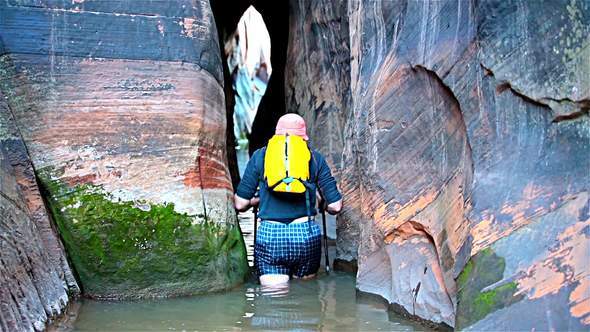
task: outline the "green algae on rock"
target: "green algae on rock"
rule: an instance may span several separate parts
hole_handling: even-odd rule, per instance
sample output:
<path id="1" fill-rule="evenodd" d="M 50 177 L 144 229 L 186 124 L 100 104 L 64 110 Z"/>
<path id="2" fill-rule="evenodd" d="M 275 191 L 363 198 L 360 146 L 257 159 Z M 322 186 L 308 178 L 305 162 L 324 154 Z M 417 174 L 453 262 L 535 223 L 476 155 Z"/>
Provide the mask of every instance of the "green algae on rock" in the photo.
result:
<path id="1" fill-rule="evenodd" d="M 496 287 L 490 290 L 483 291 L 486 287 L 498 282 L 503 279 L 503 273 L 505 269 L 505 260 L 501 257 L 497 256 L 492 249 L 486 248 L 471 258 L 462 271 L 457 280 L 458 292 L 458 305 L 456 319 L 456 329 L 462 329 L 483 318 L 490 313 L 497 310 L 519 301 L 522 299 L 522 295 L 514 295 L 517 290 L 517 283 L 513 281 L 500 284 Z"/>
<path id="2" fill-rule="evenodd" d="M 71 260 L 79 276 L 85 294 L 89 297 L 107 299 L 163 297 L 193 294 L 228 289 L 243 281 L 248 271 L 245 248 L 239 226 L 234 224 L 223 225 L 207 219 L 200 215 L 194 216 L 176 212 L 173 204 L 150 204 L 146 202 L 117 201 L 99 186 L 84 184 L 70 187 L 61 182 L 49 168 L 38 171 L 39 179 L 47 193 L 48 203 L 68 251 Z"/>

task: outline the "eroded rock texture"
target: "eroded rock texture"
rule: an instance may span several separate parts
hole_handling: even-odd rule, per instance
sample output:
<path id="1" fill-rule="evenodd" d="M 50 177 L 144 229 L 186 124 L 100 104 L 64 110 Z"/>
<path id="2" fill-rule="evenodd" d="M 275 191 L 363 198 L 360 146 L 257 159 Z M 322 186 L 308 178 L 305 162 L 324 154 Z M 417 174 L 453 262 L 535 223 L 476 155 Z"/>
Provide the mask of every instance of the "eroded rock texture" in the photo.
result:
<path id="1" fill-rule="evenodd" d="M 358 288 L 363 291 L 377 293 L 414 315 L 452 326 L 454 322 L 454 278 L 465 262 L 454 258 L 461 257 L 469 232 L 468 222 L 464 217 L 464 206 L 472 176 L 471 152 L 458 102 L 436 76 L 421 67 L 384 67 L 368 89 L 373 92 L 354 106 L 357 119 L 350 130 L 367 131 L 356 143 L 355 151 L 363 157 L 358 162 L 366 166 L 357 169 L 359 208 L 362 217 L 359 259 Z M 420 96 L 413 91 L 421 91 Z"/>
<path id="2" fill-rule="evenodd" d="M 344 124 L 350 108 L 351 99 L 350 92 L 350 55 L 347 10 L 347 1 L 290 1 L 290 13 L 289 45 L 286 69 L 286 86 L 287 112 L 295 112 L 305 117 L 312 147 L 318 150 L 324 155 L 336 179 L 340 178 L 344 140 Z M 353 261 L 356 257 L 357 248 L 356 243 L 359 231 L 357 222 L 346 223 L 346 221 L 355 220 L 355 211 L 348 209 L 348 204 L 339 218 L 337 230 L 338 258 L 335 264 Z"/>
<path id="3" fill-rule="evenodd" d="M 339 221 L 339 256 L 347 260 L 358 259 L 357 288 L 386 297 L 394 309 L 437 323 L 473 330 L 521 329 L 585 329 L 590 325 L 588 184 L 590 164 L 590 145 L 588 112 L 590 100 L 590 4 L 582 1 L 354 1 L 349 1 L 346 15 L 327 5 L 315 10 L 300 10 L 293 25 L 307 32 L 306 36 L 293 41 L 289 56 L 302 62 L 289 80 L 296 91 L 291 93 L 294 110 L 302 113 L 324 134 L 315 134 L 316 145 L 336 147 L 329 152 L 336 156 L 342 150 L 338 184 L 344 192 L 346 209 Z M 345 90 L 348 81 L 335 74 L 336 88 L 326 88 L 324 66 L 340 62 L 336 50 L 329 45 L 337 39 L 325 26 L 306 22 L 329 22 L 335 17 L 348 27 L 350 58 L 350 103 L 339 110 L 341 134 L 332 136 L 325 118 L 334 117 L 331 109 L 322 107 Z M 293 2 L 292 7 L 303 7 L 299 2 Z"/>
<path id="4" fill-rule="evenodd" d="M 20 137 L 8 105 L 4 99 L 4 95 L 0 92 L 0 263 L 0 331 L 11 331 L 42 330 L 50 319 L 62 313 L 69 302 L 68 295 L 75 295 L 79 293 L 79 289 L 66 260 L 65 253 L 57 234 L 52 227 L 41 197 L 26 149 Z"/>
<path id="5" fill-rule="evenodd" d="M 117 2 L 95 1 L 2 1 L 0 9 L 0 32 L 5 48 L 0 61 L 2 89 L 12 110 L 55 219 L 87 296 L 106 298 L 155 297 L 213 291 L 228 288 L 243 280 L 247 267 L 244 247 L 231 202 L 232 186 L 227 167 L 225 136 L 225 111 L 218 37 L 208 1 L 127 1 Z"/>
<path id="6" fill-rule="evenodd" d="M 590 5 L 586 2 L 533 2 L 482 4 L 476 9 L 484 14 L 478 20 L 480 44 L 479 63 L 451 78 L 461 84 L 472 86 L 471 92 L 479 97 L 459 96 L 465 105 L 476 100 L 478 107 L 464 109 L 465 119 L 471 134 L 476 172 L 470 215 L 473 239 L 472 258 L 458 279 L 459 295 L 457 326 L 476 330 L 498 328 L 529 329 L 585 329 L 590 325 L 590 283 L 588 193 L 590 162 L 588 108 L 590 97 L 590 39 Z M 484 259 L 494 260 L 485 269 L 480 268 Z M 513 25 L 515 30 L 503 31 L 500 26 Z M 517 317 L 530 317 L 524 320 Z"/>

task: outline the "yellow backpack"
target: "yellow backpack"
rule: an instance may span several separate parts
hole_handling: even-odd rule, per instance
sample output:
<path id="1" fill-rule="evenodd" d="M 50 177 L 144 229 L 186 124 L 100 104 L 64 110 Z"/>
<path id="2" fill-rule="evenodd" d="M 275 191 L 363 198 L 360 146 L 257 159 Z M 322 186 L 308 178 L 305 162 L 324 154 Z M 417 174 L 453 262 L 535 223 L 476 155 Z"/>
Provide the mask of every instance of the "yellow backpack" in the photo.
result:
<path id="1" fill-rule="evenodd" d="M 264 161 L 264 178 L 270 190 L 275 192 L 296 193 L 305 193 L 307 190 L 308 181 L 310 177 L 309 164 L 311 157 L 311 152 L 305 140 L 299 136 L 285 134 L 287 135 L 275 135 L 270 139 L 266 149 Z"/>

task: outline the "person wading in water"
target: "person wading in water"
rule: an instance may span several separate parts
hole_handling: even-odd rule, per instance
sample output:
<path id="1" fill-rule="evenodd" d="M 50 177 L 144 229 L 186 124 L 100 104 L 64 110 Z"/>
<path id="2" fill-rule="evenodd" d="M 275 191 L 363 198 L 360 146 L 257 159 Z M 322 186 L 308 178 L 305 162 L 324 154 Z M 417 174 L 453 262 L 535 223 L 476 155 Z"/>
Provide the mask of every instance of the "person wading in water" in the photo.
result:
<path id="1" fill-rule="evenodd" d="M 336 186 L 336 182 L 323 156 L 318 152 L 309 148 L 304 118 L 296 114 L 287 114 L 278 119 L 275 134 L 269 141 L 268 145 L 254 152 L 246 167 L 244 174 L 234 197 L 235 208 L 242 212 L 253 206 L 259 205 L 258 217 L 262 220 L 256 233 L 254 257 L 256 271 L 263 286 L 274 286 L 288 283 L 290 277 L 307 279 L 315 276 L 320 266 L 321 254 L 321 228 L 312 220 L 315 215 L 316 191 L 319 190 L 329 213 L 336 214 L 342 209 L 342 197 Z M 258 189 L 260 198 L 254 197 Z"/>

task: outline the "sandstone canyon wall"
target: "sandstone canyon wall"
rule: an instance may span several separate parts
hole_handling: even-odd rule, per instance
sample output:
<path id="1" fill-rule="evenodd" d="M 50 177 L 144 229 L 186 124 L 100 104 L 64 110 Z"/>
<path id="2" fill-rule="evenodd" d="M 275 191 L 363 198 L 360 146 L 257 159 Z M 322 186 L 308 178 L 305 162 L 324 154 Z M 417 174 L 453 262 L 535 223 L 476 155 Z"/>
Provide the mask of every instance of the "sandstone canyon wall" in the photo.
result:
<path id="1" fill-rule="evenodd" d="M 357 289 L 386 297 L 394 310 L 437 323 L 472 330 L 525 329 L 585 329 L 590 325 L 590 289 L 588 187 L 590 180 L 590 145 L 588 111 L 590 107 L 590 4 L 582 1 L 356 1 L 348 1 L 346 13 L 340 4 L 292 1 L 289 62 L 297 66 L 287 76 L 288 108 L 303 114 L 311 122 L 312 138 L 337 164 L 340 189 L 345 193 L 345 210 L 338 220 L 338 257 L 343 260 L 358 261 Z M 329 22 L 340 22 L 340 30 L 332 27 Z"/>
<path id="2" fill-rule="evenodd" d="M 75 279 L 68 265 L 64 249 L 51 223 L 45 208 L 27 152 L 3 94 L 0 93 L 0 282 L 0 331 L 42 330 L 47 322 L 53 317 L 62 313 L 69 302 L 69 295 L 77 295 L 80 291 Z"/>
<path id="3" fill-rule="evenodd" d="M 387 298 L 393 310 L 438 324 L 469 330 L 582 330 L 590 327 L 590 214 L 589 210 L 590 158 L 590 3 L 578 0 L 300 1 L 278 2 L 254 1 L 266 21 L 273 45 L 273 77 L 255 124 L 256 148 L 273 132 L 270 123 L 286 110 L 305 115 L 314 147 L 326 155 L 345 197 L 345 209 L 338 219 L 337 260 L 358 265 L 357 289 Z M 86 295 L 101 298 L 128 298 L 176 295 L 223 289 L 242 281 L 247 268 L 244 248 L 231 203 L 231 185 L 226 158 L 226 118 L 219 39 L 208 1 L 0 0 L 0 217 L 2 256 L 0 314 L 2 329 L 41 329 L 48 318 L 64 310 L 68 293 L 79 292 L 49 218 L 52 214 Z M 229 32 L 249 2 L 243 0 L 229 19 L 217 18 Z M 220 2 L 216 2 L 216 15 L 225 13 Z M 45 211 L 42 195 L 52 213 Z"/>
<path id="4" fill-rule="evenodd" d="M 216 28 L 208 1 L 93 1 L 23 1 L 1 0 L 0 5 L 0 34 L 4 47 L 0 59 L 1 87 L 27 149 L 54 218 L 86 295 L 99 298 L 130 298 L 170 296 L 226 289 L 242 281 L 247 271 L 245 249 L 232 205 L 232 185 L 227 167 L 225 135 L 226 125 L 221 58 Z"/>
<path id="5" fill-rule="evenodd" d="M 343 160 L 353 156 L 341 156 L 345 140 L 344 133 L 345 121 L 350 110 L 351 97 L 350 90 L 350 62 L 349 33 L 346 1 L 291 1 L 289 11 L 289 45 L 285 73 L 286 77 L 285 88 L 287 111 L 301 114 L 306 120 L 311 146 L 319 151 L 324 155 L 336 178 L 340 178 Z M 336 266 L 349 265 L 356 260 L 357 242 L 359 229 L 357 224 L 358 213 L 347 204 L 337 219 L 337 257 L 334 263 Z"/>

